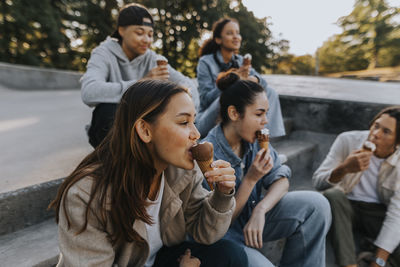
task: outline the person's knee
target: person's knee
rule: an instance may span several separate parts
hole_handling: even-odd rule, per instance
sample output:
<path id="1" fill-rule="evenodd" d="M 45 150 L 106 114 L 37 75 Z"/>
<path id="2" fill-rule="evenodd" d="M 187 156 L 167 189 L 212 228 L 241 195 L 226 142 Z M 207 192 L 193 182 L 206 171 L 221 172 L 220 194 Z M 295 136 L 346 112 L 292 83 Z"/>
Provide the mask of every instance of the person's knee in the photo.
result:
<path id="1" fill-rule="evenodd" d="M 238 244 L 231 241 L 222 239 L 211 246 L 213 246 L 213 249 L 211 250 L 213 255 L 210 255 L 210 257 L 219 257 L 223 256 L 229 263 L 228 267 L 229 266 L 235 267 L 244 266 L 248 266 L 248 260 L 247 255 L 244 250 L 243 247 Z"/>
<path id="2" fill-rule="evenodd" d="M 295 201 L 299 211 L 303 214 L 305 220 L 308 221 L 315 226 L 316 230 L 318 224 L 324 232 L 327 232 L 331 224 L 332 219 L 331 216 L 331 212 L 330 205 L 327 199 L 321 194 L 317 192 L 309 191 L 300 191 L 294 192 L 295 194 L 293 197 L 297 200 Z"/>
<path id="3" fill-rule="evenodd" d="M 326 190 L 322 193 L 325 198 L 327 198 L 327 199 L 331 205 L 337 203 L 341 202 L 344 198 L 346 198 L 345 194 L 340 190 L 336 188 L 331 188 Z"/>
<path id="4" fill-rule="evenodd" d="M 321 194 L 317 192 L 310 192 L 310 196 L 309 199 L 311 199 L 310 204 L 312 207 L 318 218 L 318 220 L 329 227 L 331 223 L 331 209 L 330 204 L 326 198 Z"/>

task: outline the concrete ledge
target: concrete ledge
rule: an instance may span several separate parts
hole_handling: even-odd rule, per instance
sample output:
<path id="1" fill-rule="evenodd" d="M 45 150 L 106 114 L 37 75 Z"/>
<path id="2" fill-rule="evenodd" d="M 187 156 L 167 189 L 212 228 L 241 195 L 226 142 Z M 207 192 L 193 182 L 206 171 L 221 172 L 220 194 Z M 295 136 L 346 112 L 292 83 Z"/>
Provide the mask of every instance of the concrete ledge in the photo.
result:
<path id="1" fill-rule="evenodd" d="M 73 71 L 68 71 L 21 65 L 0 62 L 0 80 L 2 85 L 10 89 L 33 90 L 38 90 L 36 89 L 45 90 L 72 89 L 79 89 L 80 85 L 79 81 L 82 75 L 81 73 Z"/>
<path id="2" fill-rule="evenodd" d="M 292 177 L 290 180 L 290 190 L 302 190 L 306 189 L 308 190 L 312 189 L 311 181 L 313 160 L 315 152 L 317 148 L 317 144 L 315 143 L 307 142 L 299 140 L 284 140 L 273 145 L 279 153 L 287 156 L 288 160 L 285 164 L 291 168 L 292 172 Z"/>
<path id="3" fill-rule="evenodd" d="M 10 234 L 5 235 L 0 237 L 0 266 L 10 266 L 29 267 L 33 266 L 38 267 L 47 267 L 54 266 L 57 264 L 59 252 L 58 241 L 57 226 L 53 218 L 44 222 Z"/>
<path id="4" fill-rule="evenodd" d="M 289 117 L 293 119 L 293 130 L 297 130 L 310 131 L 322 133 L 338 134 L 345 131 L 367 129 L 370 121 L 380 110 L 391 105 L 387 104 L 383 104 L 360 102 L 328 99 L 304 97 L 297 96 L 281 95 L 280 99 L 283 115 L 285 117 Z"/>
<path id="5" fill-rule="evenodd" d="M 10 192 L 0 194 L 0 235 L 4 235 L 44 221 L 49 218 L 54 216 L 54 212 L 47 210 L 48 205 L 55 197 L 59 186 L 64 178 L 60 179 L 35 185 Z"/>

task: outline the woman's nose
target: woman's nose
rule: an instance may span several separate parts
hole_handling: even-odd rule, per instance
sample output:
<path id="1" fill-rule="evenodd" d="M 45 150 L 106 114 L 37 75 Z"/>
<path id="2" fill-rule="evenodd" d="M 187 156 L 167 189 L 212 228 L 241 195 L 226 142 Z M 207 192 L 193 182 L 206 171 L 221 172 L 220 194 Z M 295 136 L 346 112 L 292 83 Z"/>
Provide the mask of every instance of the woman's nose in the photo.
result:
<path id="1" fill-rule="evenodd" d="M 268 124 L 269 121 L 268 120 L 267 115 L 265 115 L 262 122 L 263 125 Z"/>
<path id="2" fill-rule="evenodd" d="M 193 127 L 191 131 L 190 138 L 194 140 L 198 140 L 201 136 L 200 133 L 194 124 L 193 123 Z"/>

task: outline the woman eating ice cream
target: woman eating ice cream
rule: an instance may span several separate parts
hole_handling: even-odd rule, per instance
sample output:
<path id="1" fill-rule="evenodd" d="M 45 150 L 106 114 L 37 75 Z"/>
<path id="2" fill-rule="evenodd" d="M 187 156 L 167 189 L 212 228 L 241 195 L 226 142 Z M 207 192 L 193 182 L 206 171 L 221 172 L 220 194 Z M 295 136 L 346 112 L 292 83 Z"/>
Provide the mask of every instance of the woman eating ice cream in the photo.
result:
<path id="1" fill-rule="evenodd" d="M 200 57 L 197 68 L 197 73 L 198 89 L 200 97 L 200 107 L 197 122 L 197 126 L 202 136 L 206 136 L 209 130 L 215 126 L 218 114 L 220 92 L 217 87 L 216 82 L 218 74 L 233 68 L 238 70 L 238 74 L 243 78 L 258 83 L 265 90 L 270 104 L 270 109 L 268 113 L 268 117 L 272 122 L 267 127 L 270 129 L 272 137 L 283 136 L 285 132 L 279 99 L 279 97 L 275 90 L 267 86 L 267 82 L 251 66 L 251 56 L 244 58 L 237 54 L 241 46 L 242 38 L 240 34 L 239 24 L 235 19 L 227 18 L 223 18 L 214 23 L 212 31 L 212 38 L 206 40 L 200 50 Z"/>
<path id="2" fill-rule="evenodd" d="M 191 150 L 201 136 L 194 125 L 195 109 L 191 97 L 187 90 L 171 82 L 159 80 L 143 80 L 132 85 L 124 94 L 118 107 L 112 128 L 101 144 L 85 158 L 60 187 L 56 198 L 50 205 L 56 209 L 56 219 L 58 223 L 60 255 L 58 266 L 145 266 L 179 266 L 177 259 L 182 255 L 181 266 L 197 266 L 183 264 L 191 261 L 191 254 L 201 261 L 202 266 L 247 266 L 246 255 L 240 247 L 231 242 L 219 239 L 223 237 L 229 227 L 235 204 L 233 195 L 235 183 L 234 171 L 228 162 L 221 160 L 213 162 L 214 169 L 206 174 L 217 183 L 216 189 L 211 193 L 202 187 L 203 175 L 193 161 Z M 188 234 L 197 243 L 185 241 Z"/>
<path id="3" fill-rule="evenodd" d="M 268 259 L 257 250 L 263 247 L 263 242 L 286 238 L 286 242 L 281 261 L 279 266 L 325 266 L 325 237 L 331 221 L 329 204 L 320 193 L 306 191 L 288 192 L 290 172 L 289 167 L 281 164 L 274 148 L 269 144 L 267 132 L 263 131 L 264 126 L 269 122 L 266 115 L 269 109 L 269 103 L 264 89 L 257 83 L 247 80 L 242 80 L 233 70 L 219 75 L 217 82 L 218 87 L 222 92 L 219 100 L 221 123 L 212 129 L 204 140 L 212 143 L 214 148 L 214 159 L 229 161 L 235 170 L 236 180 L 236 206 L 233 216 L 232 224 L 225 238 L 236 242 L 243 247 L 248 256 L 249 266 L 272 266 Z M 209 183 L 216 181 L 214 177 L 205 177 Z M 261 148 L 257 138 L 262 142 L 265 148 Z M 208 188 L 207 182 L 202 185 Z M 265 197 L 262 189 L 266 190 Z"/>

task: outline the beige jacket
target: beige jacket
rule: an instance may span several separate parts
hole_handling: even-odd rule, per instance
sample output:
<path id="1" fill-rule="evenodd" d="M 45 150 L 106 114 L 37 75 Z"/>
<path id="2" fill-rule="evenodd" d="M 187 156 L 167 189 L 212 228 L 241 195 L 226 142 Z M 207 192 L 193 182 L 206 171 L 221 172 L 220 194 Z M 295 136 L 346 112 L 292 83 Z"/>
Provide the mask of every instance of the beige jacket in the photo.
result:
<path id="1" fill-rule="evenodd" d="M 380 201 L 387 206 L 386 216 L 382 227 L 378 236 L 375 242 L 377 246 L 391 252 L 400 244 L 400 149 L 398 148 L 394 153 L 383 162 L 379 171 L 377 188 Z M 335 186 L 341 189 L 346 194 L 352 191 L 354 187 L 360 180 L 362 172 L 348 174 L 337 184 L 333 184 L 328 181 L 332 172 L 339 164 L 343 162 L 352 151 L 360 149 L 368 137 L 369 131 L 350 131 L 339 135 L 333 144 L 327 156 L 321 165 L 316 171 L 313 176 L 313 183 L 317 190 L 324 190 L 330 187 Z"/>
<path id="2" fill-rule="evenodd" d="M 211 244 L 223 237 L 229 227 L 235 206 L 234 193 L 226 196 L 218 191 L 209 192 L 202 187 L 203 176 L 197 166 L 192 170 L 185 170 L 174 167 L 170 167 L 164 172 L 165 182 L 160 212 L 160 219 L 161 237 L 165 245 L 169 246 L 181 243 L 185 240 L 187 233 L 191 234 L 196 242 L 207 244 Z M 60 258 L 58 266 L 143 266 L 149 254 L 148 242 L 143 246 L 126 242 L 119 246 L 112 246 L 109 239 L 110 228 L 101 224 L 98 213 L 98 203 L 92 204 L 89 212 L 87 229 L 79 235 L 75 234 L 84 221 L 84 215 L 90 195 L 90 191 L 92 183 L 92 178 L 88 177 L 81 180 L 72 186 L 65 197 L 67 210 L 71 223 L 71 227 L 68 231 L 64 210 L 60 208 L 59 233 Z M 144 221 L 136 220 L 132 228 L 147 242 L 147 232 Z"/>

